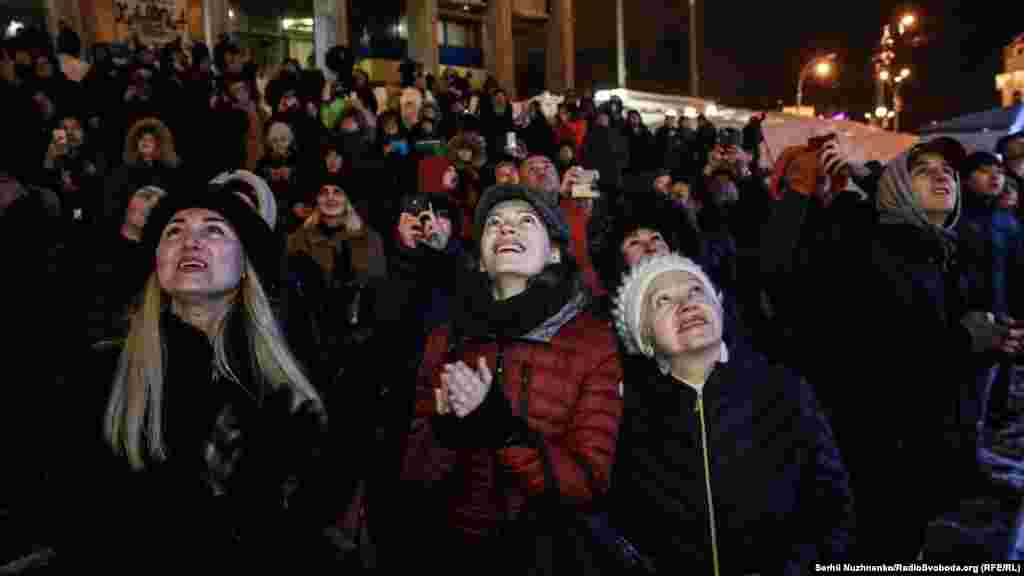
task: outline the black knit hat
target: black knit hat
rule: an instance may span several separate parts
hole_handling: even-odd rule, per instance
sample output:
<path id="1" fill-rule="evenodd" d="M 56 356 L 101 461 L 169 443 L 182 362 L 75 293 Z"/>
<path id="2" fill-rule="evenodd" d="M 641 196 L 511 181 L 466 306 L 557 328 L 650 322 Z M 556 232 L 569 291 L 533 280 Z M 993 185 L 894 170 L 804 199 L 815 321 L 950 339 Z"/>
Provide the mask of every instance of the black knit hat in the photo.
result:
<path id="1" fill-rule="evenodd" d="M 158 203 L 149 216 L 143 231 L 142 244 L 146 252 L 155 256 L 163 231 L 174 215 L 183 210 L 194 208 L 208 209 L 223 216 L 236 232 L 248 258 L 252 263 L 265 289 L 276 283 L 280 268 L 279 242 L 266 221 L 248 204 L 240 196 L 225 189 L 224 185 L 212 184 L 202 187 L 173 192 Z"/>
<path id="2" fill-rule="evenodd" d="M 551 241 L 564 246 L 569 244 L 570 232 L 559 207 L 551 205 L 535 192 L 524 186 L 513 184 L 506 184 L 489 187 L 484 193 L 476 208 L 474 216 L 474 237 L 477 242 L 481 239 L 484 224 L 491 210 L 500 203 L 513 200 L 521 200 L 529 203 L 545 223 Z"/>
<path id="3" fill-rule="evenodd" d="M 589 232 L 591 238 L 592 260 L 605 288 L 613 291 L 618 285 L 626 268 L 621 248 L 625 239 L 641 228 L 659 232 L 671 251 L 678 251 L 691 258 L 699 258 L 699 234 L 692 221 L 668 200 L 651 191 L 637 191 L 622 196 L 618 205 L 604 211 L 604 217 L 592 222 Z"/>

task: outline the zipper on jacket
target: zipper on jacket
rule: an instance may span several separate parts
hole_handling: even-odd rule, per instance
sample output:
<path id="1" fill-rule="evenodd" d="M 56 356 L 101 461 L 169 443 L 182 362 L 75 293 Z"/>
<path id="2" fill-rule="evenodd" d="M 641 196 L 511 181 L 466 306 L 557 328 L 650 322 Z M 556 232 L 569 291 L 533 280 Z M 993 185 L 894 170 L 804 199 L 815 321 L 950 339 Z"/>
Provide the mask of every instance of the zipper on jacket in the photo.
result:
<path id="1" fill-rule="evenodd" d="M 701 428 L 701 444 L 706 492 L 707 505 L 709 521 L 712 551 L 713 571 L 714 576 L 720 576 L 719 558 L 717 540 L 717 533 L 711 484 L 707 436 L 702 391 L 697 391 L 697 397 L 695 410 L 698 414 Z"/>
<path id="2" fill-rule="evenodd" d="M 504 348 L 500 341 L 497 345 L 496 356 L 496 363 L 494 377 L 494 381 L 492 382 L 492 386 L 501 384 L 504 368 Z"/>

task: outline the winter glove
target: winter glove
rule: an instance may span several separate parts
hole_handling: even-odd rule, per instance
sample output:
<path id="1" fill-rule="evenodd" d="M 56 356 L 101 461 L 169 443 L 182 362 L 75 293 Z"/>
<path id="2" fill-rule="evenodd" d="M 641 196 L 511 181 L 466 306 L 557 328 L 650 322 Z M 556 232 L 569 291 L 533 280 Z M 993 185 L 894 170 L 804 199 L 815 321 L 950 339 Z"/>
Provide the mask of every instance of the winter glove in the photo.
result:
<path id="1" fill-rule="evenodd" d="M 1010 331 L 1008 327 L 996 324 L 994 314 L 978 311 L 970 311 L 961 320 L 961 324 L 970 333 L 972 353 L 980 353 L 993 351 L 999 348 L 1005 338 L 1009 335 Z"/>

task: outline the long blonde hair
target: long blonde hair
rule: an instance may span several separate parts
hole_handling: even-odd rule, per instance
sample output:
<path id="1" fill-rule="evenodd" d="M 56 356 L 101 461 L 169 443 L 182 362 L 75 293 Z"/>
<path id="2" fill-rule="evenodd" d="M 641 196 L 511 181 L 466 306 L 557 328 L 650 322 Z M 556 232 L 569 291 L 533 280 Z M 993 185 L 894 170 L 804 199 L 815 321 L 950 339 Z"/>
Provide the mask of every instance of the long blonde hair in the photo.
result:
<path id="1" fill-rule="evenodd" d="M 163 412 L 165 376 L 164 355 L 165 345 L 160 323 L 163 311 L 169 304 L 169 297 L 164 293 L 154 272 L 147 281 L 137 309 L 132 314 L 128 336 L 121 353 L 104 419 L 105 436 L 115 452 L 125 454 L 134 468 L 143 468 L 145 452 L 156 461 L 165 459 Z M 318 394 L 304 374 L 289 347 L 251 262 L 247 258 L 238 298 L 232 306 L 241 306 L 241 317 L 251 342 L 257 370 L 272 387 L 288 386 L 296 396 L 296 405 L 306 400 L 321 402 Z M 212 340 L 215 366 L 220 374 L 236 382 L 242 383 L 229 365 L 226 347 L 225 322 L 221 322 Z"/>

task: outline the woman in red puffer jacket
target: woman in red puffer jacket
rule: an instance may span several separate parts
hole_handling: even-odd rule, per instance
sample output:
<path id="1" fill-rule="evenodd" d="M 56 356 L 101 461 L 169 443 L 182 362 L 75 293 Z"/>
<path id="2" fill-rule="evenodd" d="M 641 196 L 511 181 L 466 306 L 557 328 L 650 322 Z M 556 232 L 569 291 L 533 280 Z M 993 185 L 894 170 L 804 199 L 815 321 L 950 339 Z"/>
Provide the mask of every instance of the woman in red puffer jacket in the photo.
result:
<path id="1" fill-rule="evenodd" d="M 608 325 L 586 311 L 587 296 L 568 248 L 569 231 L 559 211 L 523 186 L 507 185 L 492 187 L 482 198 L 475 215 L 475 233 L 480 249 L 480 271 L 467 274 L 459 284 L 453 323 L 430 334 L 418 379 L 414 423 L 406 448 L 404 479 L 436 487 L 426 501 L 437 502 L 440 509 L 419 508 L 413 521 L 427 523 L 418 533 L 421 543 L 458 551 L 461 565 L 500 562 L 505 570 L 532 552 L 523 541 L 507 537 L 513 522 L 547 490 L 556 489 L 568 510 L 587 511 L 608 489 L 622 407 L 620 388 L 622 373 L 615 338 Z M 574 566 L 561 566 L 575 574 Z M 550 462 L 548 477 L 544 459 Z"/>

